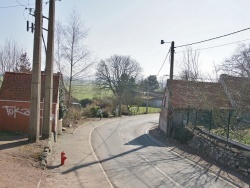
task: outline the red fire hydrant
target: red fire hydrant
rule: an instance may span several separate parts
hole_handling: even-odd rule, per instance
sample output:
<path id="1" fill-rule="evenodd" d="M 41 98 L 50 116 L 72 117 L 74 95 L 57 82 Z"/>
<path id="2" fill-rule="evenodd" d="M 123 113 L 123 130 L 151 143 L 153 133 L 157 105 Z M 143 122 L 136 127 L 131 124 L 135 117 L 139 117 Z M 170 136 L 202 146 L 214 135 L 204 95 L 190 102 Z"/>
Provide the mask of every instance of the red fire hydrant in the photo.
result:
<path id="1" fill-rule="evenodd" d="M 65 152 L 63 152 L 65 151 L 61 152 L 61 165 L 64 165 L 65 161 L 67 158 Z"/>

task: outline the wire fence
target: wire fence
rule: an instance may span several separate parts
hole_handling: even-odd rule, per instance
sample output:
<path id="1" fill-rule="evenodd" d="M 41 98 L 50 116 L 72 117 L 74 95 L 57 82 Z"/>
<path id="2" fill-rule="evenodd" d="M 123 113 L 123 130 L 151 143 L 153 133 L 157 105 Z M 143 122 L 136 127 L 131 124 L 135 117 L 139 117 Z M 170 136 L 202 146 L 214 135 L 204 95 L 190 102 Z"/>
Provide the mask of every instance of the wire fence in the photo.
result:
<path id="1" fill-rule="evenodd" d="M 192 127 L 195 128 L 199 128 L 223 137 L 240 142 L 244 144 L 250 145 L 250 114 L 246 114 L 243 116 L 239 117 L 237 113 L 233 111 L 215 109 L 207 110 L 195 110 L 189 109 L 188 111 L 184 112 L 181 113 L 183 126 L 184 125 L 194 126 Z"/>

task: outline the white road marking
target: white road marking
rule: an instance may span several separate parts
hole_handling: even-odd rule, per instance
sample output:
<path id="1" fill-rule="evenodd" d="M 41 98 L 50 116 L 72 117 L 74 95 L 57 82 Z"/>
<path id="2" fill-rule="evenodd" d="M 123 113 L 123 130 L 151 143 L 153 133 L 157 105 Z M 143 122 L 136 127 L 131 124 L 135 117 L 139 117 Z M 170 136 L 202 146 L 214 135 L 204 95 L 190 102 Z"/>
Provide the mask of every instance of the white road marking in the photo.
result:
<path id="1" fill-rule="evenodd" d="M 137 152 L 144 160 L 151 164 L 151 166 L 161 173 L 162 174 L 167 178 L 173 183 L 177 186 L 180 187 L 182 187 L 179 183 L 175 181 L 169 176 L 160 169 L 157 167 L 149 160 L 141 154 L 138 152 Z M 125 127 L 120 130 L 120 134 L 123 139 L 123 141 L 131 147 L 133 148 L 133 147 L 124 137 L 123 132 L 127 126 Z"/>
<path id="2" fill-rule="evenodd" d="M 105 177 L 111 188 L 114 188 L 104 169 L 99 160 L 96 154 L 95 153 L 95 152 L 92 146 L 91 140 L 92 132 L 98 127 L 105 124 L 117 121 L 119 120 L 114 120 L 112 121 L 103 123 L 96 126 L 90 131 L 89 136 L 89 144 L 92 152 L 94 156 L 96 161 L 98 162 L 99 166 L 101 169 Z"/>

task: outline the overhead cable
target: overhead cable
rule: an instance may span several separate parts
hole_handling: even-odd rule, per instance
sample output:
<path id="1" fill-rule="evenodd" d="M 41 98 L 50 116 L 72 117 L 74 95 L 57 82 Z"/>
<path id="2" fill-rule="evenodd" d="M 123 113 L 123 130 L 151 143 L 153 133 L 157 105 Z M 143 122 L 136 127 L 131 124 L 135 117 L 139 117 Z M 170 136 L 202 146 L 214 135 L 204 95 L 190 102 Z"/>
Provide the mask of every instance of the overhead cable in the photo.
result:
<path id="1" fill-rule="evenodd" d="M 11 6 L 1 6 L 0 8 L 3 8 L 1 9 L 6 8 L 13 8 L 22 6 L 24 5 L 13 5 Z"/>
<path id="2" fill-rule="evenodd" d="M 167 58 L 170 52 L 170 48 L 169 50 L 166 57 L 165 58 L 163 62 L 161 67 L 156 76 L 157 77 L 163 67 L 163 65 L 164 65 Z"/>
<path id="3" fill-rule="evenodd" d="M 243 42 L 250 40 L 250 39 L 246 39 L 244 40 L 238 41 L 224 44 L 210 47 L 203 48 L 191 50 L 194 51 L 199 51 L 209 49 L 220 47 L 229 45 Z M 187 52 L 189 51 L 178 51 L 180 52 L 176 52 L 176 53 Z"/>
<path id="4" fill-rule="evenodd" d="M 201 43 L 217 39 L 231 35 L 241 32 L 245 31 L 250 29 L 250 27 L 248 28 L 247 28 L 237 31 L 223 35 L 216 37 L 200 41 L 196 42 L 183 45 L 177 46 L 174 48 L 178 48 L 187 46 Z"/>

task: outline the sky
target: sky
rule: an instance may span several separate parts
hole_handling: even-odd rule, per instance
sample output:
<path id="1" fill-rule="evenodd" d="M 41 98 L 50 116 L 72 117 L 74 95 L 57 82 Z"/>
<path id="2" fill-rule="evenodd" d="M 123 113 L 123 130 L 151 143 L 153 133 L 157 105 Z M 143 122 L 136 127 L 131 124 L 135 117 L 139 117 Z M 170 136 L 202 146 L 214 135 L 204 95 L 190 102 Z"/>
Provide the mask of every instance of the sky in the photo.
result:
<path id="1" fill-rule="evenodd" d="M 133 59 L 137 60 L 142 68 L 144 77 L 151 75 L 156 75 L 160 76 L 169 75 L 170 66 L 168 59 L 160 70 L 170 46 L 170 43 L 160 44 L 161 39 L 167 42 L 174 41 L 176 46 L 192 43 L 223 35 L 250 27 L 250 1 L 248 0 L 145 0 L 62 0 L 56 2 L 56 20 L 63 23 L 69 15 L 72 10 L 76 9 L 80 14 L 84 23 L 85 27 L 89 29 L 89 33 L 83 43 L 91 52 L 92 60 L 98 60 L 105 59 L 115 54 L 122 55 L 128 55 Z M 1 26 L 0 45 L 2 45 L 7 38 L 15 39 L 28 52 L 28 56 L 32 59 L 33 51 L 33 34 L 26 31 L 26 20 L 34 21 L 34 19 L 24 7 L 35 8 L 35 0 L 0 0 L 0 22 Z M 199 51 L 200 55 L 200 59 L 201 72 L 210 74 L 214 77 L 214 64 L 218 65 L 231 56 L 240 42 L 246 43 L 250 43 L 250 29 L 230 36 L 191 46 L 193 50 L 207 48 L 225 44 L 234 43 L 229 45 Z M 174 75 L 177 75 L 179 70 L 182 65 L 179 63 L 186 48 L 175 48 L 175 55 Z M 47 0 L 43 0 L 44 4 L 43 14 L 47 17 L 49 6 Z M 44 27 L 47 28 L 47 21 L 44 21 Z M 44 62 L 41 68 L 44 69 Z M 45 57 L 43 53 L 43 62 Z"/>

